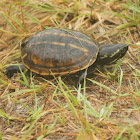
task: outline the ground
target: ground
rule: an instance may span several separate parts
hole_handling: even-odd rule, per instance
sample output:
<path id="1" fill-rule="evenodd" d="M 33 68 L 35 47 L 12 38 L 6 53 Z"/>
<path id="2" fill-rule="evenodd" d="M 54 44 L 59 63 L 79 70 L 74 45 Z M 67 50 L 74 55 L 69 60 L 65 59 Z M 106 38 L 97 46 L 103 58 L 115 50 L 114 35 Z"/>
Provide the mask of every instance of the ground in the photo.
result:
<path id="1" fill-rule="evenodd" d="M 114 140 L 125 139 L 136 140 L 140 139 L 140 69 L 139 57 L 140 25 L 140 1 L 124 0 L 118 1 L 114 0 L 110 1 L 108 0 L 104 1 L 98 0 L 94 1 L 90 0 L 70 0 L 51 0 L 47 1 L 35 0 L 23 0 L 25 1 L 13 0 L 9 1 L 3 0 L 0 3 L 0 59 L 0 139 L 7 140 L 39 139 L 46 140 L 55 140 L 59 139 L 66 140 L 80 139 L 85 140 Z M 8 79 L 4 74 L 6 68 L 11 64 L 21 64 L 20 51 L 20 44 L 31 35 L 44 29 L 53 28 L 54 27 L 58 27 L 75 30 L 84 33 L 101 44 L 107 44 L 124 43 L 129 44 L 129 49 L 125 57 L 116 64 L 109 67 L 105 67 L 96 71 L 88 76 L 84 85 L 78 88 L 75 85 L 75 79 L 76 75 L 70 75 L 53 79 L 45 78 L 38 75 L 32 75 L 32 73 L 21 73 L 15 74 L 12 78 Z"/>

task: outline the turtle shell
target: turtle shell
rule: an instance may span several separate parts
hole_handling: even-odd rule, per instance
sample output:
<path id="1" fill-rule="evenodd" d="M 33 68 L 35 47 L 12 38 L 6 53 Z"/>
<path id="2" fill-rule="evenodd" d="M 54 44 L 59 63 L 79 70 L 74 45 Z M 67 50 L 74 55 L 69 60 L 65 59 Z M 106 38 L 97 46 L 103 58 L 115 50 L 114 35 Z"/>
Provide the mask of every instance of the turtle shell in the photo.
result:
<path id="1" fill-rule="evenodd" d="M 21 45 L 21 58 L 23 63 L 27 68 L 36 73 L 42 75 L 64 75 L 70 73 L 74 73 L 81 70 L 85 69 L 94 63 L 97 57 L 100 45 L 95 41 L 90 39 L 90 38 L 83 34 L 75 31 L 62 29 L 54 28 L 51 29 L 47 29 L 42 31 L 35 34 L 26 41 Z"/>

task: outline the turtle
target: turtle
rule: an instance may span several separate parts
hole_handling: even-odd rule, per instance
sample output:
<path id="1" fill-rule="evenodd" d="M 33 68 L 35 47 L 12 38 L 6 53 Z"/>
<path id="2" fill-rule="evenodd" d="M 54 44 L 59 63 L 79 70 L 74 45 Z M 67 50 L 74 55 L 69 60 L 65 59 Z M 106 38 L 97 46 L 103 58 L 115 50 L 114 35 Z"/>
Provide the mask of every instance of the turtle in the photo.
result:
<path id="1" fill-rule="evenodd" d="M 34 35 L 30 37 L 21 44 L 21 59 L 23 64 L 19 65 L 10 65 L 10 66 L 6 68 L 5 75 L 9 78 L 11 78 L 15 72 L 26 71 L 24 70 L 28 69 L 37 74 L 49 76 L 50 75 L 54 76 L 59 75 L 65 75 L 75 73 L 81 71 L 81 73 L 79 76 L 79 80 L 77 81 L 82 81 L 86 75 L 86 74 L 90 73 L 96 69 L 97 67 L 105 65 L 110 65 L 116 62 L 123 57 L 126 53 L 128 49 L 128 45 L 123 43 L 113 44 L 109 44 L 101 45 L 96 41 L 92 39 L 86 35 L 77 31 L 59 28 L 52 28 L 50 29 L 46 29 L 34 34 Z"/>

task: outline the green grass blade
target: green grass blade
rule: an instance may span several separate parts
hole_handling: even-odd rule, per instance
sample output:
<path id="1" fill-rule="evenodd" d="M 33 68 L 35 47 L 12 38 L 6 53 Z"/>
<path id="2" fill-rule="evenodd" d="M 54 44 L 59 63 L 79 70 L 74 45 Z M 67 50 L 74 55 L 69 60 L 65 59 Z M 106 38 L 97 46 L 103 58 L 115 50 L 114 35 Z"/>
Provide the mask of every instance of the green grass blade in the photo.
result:
<path id="1" fill-rule="evenodd" d="M 31 20 L 36 23 L 39 24 L 40 24 L 40 20 L 39 20 L 34 16 L 26 12 L 24 12 L 25 15 L 31 19 L 29 20 Z"/>
<path id="2" fill-rule="evenodd" d="M 3 97 L 5 97 L 13 95 L 16 95 L 24 93 L 34 92 L 34 89 L 24 89 L 22 90 L 21 90 L 14 92 L 8 94 Z"/>
<path id="3" fill-rule="evenodd" d="M 120 25 L 115 28 L 115 30 L 122 29 L 128 27 L 134 26 L 138 25 L 134 22 L 130 23 L 125 23 Z"/>
<path id="4" fill-rule="evenodd" d="M 112 93 L 119 96 L 128 96 L 129 94 L 128 93 L 122 94 L 117 93 L 113 90 L 106 86 L 94 80 L 88 79 L 90 81 L 102 87 Z"/>
<path id="5" fill-rule="evenodd" d="M 32 113 L 35 112 L 27 106 L 25 104 L 18 100 L 14 98 L 10 98 L 17 102 L 21 104 L 21 105 L 27 109 Z"/>
<path id="6" fill-rule="evenodd" d="M 7 21 L 16 32 L 18 32 L 18 31 L 11 21 L 8 19 L 4 13 L 1 13 L 2 17 Z"/>

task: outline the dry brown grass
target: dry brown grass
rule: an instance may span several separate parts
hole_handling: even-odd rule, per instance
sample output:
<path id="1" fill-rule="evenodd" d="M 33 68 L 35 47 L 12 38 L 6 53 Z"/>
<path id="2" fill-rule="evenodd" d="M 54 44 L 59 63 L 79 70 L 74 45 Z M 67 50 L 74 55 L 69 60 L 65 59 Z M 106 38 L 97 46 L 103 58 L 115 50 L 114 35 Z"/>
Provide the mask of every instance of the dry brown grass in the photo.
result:
<path id="1" fill-rule="evenodd" d="M 117 1 L 115 0 L 108 2 L 96 0 L 94 6 L 92 0 L 48 0 L 30 0 L 26 1 L 12 0 L 11 1 L 3 0 L 0 3 L 0 61 L 0 139 L 9 140 L 28 139 L 42 139 L 46 140 L 63 139 L 63 140 L 76 139 L 88 140 L 92 139 L 96 140 L 125 139 L 130 139 L 132 140 L 140 138 L 140 95 L 139 46 L 131 45 L 125 58 L 121 65 L 121 70 L 120 67 L 114 75 L 110 74 L 114 67 L 104 72 L 104 74 L 98 72 L 91 76 L 92 82 L 87 81 L 86 89 L 77 91 L 73 86 L 73 84 L 64 84 L 59 78 L 59 81 L 50 83 L 46 81 L 46 79 L 39 77 L 32 78 L 27 76 L 27 80 L 21 77 L 21 74 L 16 74 L 9 80 L 4 74 L 5 68 L 10 64 L 20 62 L 20 43 L 26 38 L 34 33 L 42 30 L 45 28 L 51 28 L 60 26 L 64 28 L 76 30 L 86 34 L 92 38 L 97 40 L 100 44 L 115 43 L 124 42 L 122 43 L 137 44 L 140 40 L 140 23 L 135 24 L 133 20 L 124 17 L 116 16 L 115 12 L 128 17 L 130 13 L 134 14 L 131 10 L 127 10 L 121 5 L 127 5 L 127 0 Z M 73 83 L 72 79 L 67 78 L 66 83 Z M 140 12 L 139 11 L 135 18 L 139 19 Z M 124 28 L 119 28 L 119 26 L 125 23 Z M 132 1 L 132 6 L 136 3 Z"/>

